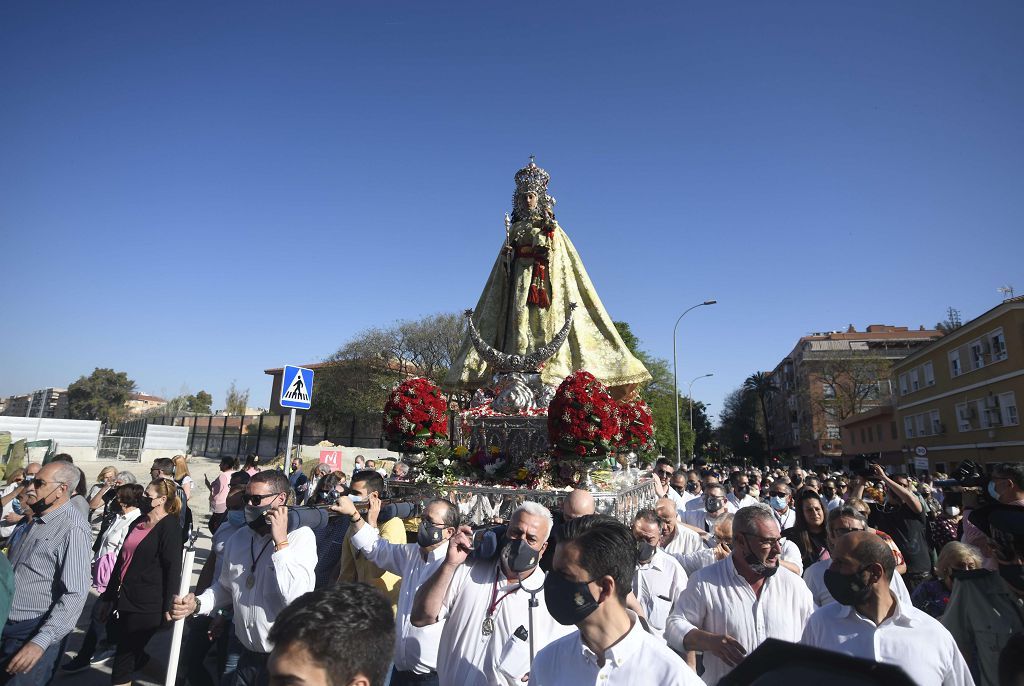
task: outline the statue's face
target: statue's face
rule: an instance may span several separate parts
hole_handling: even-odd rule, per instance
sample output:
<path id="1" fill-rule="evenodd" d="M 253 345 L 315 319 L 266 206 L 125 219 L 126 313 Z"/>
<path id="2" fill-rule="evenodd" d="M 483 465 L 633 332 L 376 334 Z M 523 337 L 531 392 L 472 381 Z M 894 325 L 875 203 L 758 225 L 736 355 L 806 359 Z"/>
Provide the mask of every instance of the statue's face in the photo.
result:
<path id="1" fill-rule="evenodd" d="M 526 208 L 531 211 L 537 209 L 539 202 L 538 194 L 531 191 L 529 191 L 524 194 L 523 199 L 524 204 Z"/>

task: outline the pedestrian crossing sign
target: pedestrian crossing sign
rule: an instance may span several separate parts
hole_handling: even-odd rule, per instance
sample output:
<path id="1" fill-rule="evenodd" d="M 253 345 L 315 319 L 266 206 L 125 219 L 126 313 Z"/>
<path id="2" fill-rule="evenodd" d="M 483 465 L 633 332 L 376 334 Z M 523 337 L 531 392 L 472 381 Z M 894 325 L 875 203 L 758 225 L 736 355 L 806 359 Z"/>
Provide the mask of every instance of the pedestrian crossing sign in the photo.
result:
<path id="1" fill-rule="evenodd" d="M 304 409 L 310 409 L 314 372 L 310 369 L 290 365 L 284 367 L 279 403 L 283 408 Z"/>

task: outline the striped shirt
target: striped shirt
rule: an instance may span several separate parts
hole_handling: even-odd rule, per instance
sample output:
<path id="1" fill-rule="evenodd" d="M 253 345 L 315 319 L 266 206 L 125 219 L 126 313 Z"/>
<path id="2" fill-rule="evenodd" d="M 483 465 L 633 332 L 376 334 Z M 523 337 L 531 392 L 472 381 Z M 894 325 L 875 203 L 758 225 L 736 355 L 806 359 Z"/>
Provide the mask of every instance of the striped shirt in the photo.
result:
<path id="1" fill-rule="evenodd" d="M 10 610 L 9 621 L 21 621 L 38 618 L 49 613 L 31 641 L 44 650 L 52 644 L 60 641 L 73 630 L 87 600 L 90 584 L 91 530 L 73 503 L 66 503 L 40 517 L 35 517 L 9 553 L 15 580 L 15 596 Z"/>

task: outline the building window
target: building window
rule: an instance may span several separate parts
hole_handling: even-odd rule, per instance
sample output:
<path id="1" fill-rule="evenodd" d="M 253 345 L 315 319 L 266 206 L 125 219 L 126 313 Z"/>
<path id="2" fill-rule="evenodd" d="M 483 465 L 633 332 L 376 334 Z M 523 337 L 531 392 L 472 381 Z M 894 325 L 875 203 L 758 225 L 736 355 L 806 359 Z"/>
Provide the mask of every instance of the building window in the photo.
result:
<path id="1" fill-rule="evenodd" d="M 909 391 L 908 382 L 908 378 L 906 373 L 900 374 L 899 379 L 900 395 L 906 395 Z"/>
<path id="2" fill-rule="evenodd" d="M 856 432 L 851 428 L 849 432 L 850 446 L 856 445 Z"/>
<path id="3" fill-rule="evenodd" d="M 934 370 L 932 362 L 926 362 L 923 366 L 923 372 L 925 384 L 927 386 L 931 386 L 935 384 Z"/>
<path id="4" fill-rule="evenodd" d="M 1015 396 L 1014 392 L 1007 392 L 999 395 L 999 403 L 1000 407 L 1002 424 L 1005 426 L 1016 426 L 1019 422 L 1019 417 L 1015 401 Z"/>
<path id="5" fill-rule="evenodd" d="M 948 355 L 950 368 L 950 374 L 953 378 L 957 377 L 962 373 L 961 368 L 959 350 L 950 352 Z"/>
<path id="6" fill-rule="evenodd" d="M 972 430 L 971 412 L 968 403 L 961 403 L 956 405 L 956 411 L 958 431 L 963 432 Z"/>
<path id="7" fill-rule="evenodd" d="M 969 344 L 970 357 L 971 361 L 971 369 L 976 370 L 984 367 L 984 354 L 982 342 L 979 340 L 975 340 Z"/>
<path id="8" fill-rule="evenodd" d="M 911 391 L 915 391 L 919 390 L 920 386 L 919 381 L 919 376 L 917 368 L 913 368 L 909 374 Z"/>
<path id="9" fill-rule="evenodd" d="M 938 435 L 943 433 L 942 427 L 940 419 L 940 414 L 938 410 L 932 410 L 929 415 L 931 426 L 931 431 L 932 435 Z"/>
<path id="10" fill-rule="evenodd" d="M 861 427 L 860 430 L 860 439 L 862 444 L 866 444 L 867 442 L 865 427 Z"/>
<path id="11" fill-rule="evenodd" d="M 979 422 L 979 428 L 984 429 L 991 428 L 993 425 L 991 411 L 991 407 L 992 401 L 989 396 L 976 401 L 976 410 Z"/>
<path id="12" fill-rule="evenodd" d="M 831 440 L 836 440 L 840 439 L 840 430 L 838 426 L 834 425 L 826 425 L 826 437 Z"/>
<path id="13" fill-rule="evenodd" d="M 906 438 L 910 439 L 915 437 L 913 417 L 908 416 L 904 418 L 904 430 Z"/>
<path id="14" fill-rule="evenodd" d="M 892 440 L 898 440 L 898 432 L 897 423 L 893 420 L 890 424 L 890 432 Z"/>
<path id="15" fill-rule="evenodd" d="M 993 362 L 1007 359 L 1007 354 L 1005 338 L 1003 334 L 1003 330 L 1001 328 L 988 334 L 988 341 L 991 352 L 991 358 Z"/>
<path id="16" fill-rule="evenodd" d="M 915 416 L 916 430 L 918 436 L 928 436 L 925 414 L 919 414 Z"/>
<path id="17" fill-rule="evenodd" d="M 823 398 L 828 399 L 834 399 L 836 394 L 835 389 L 831 384 L 827 382 L 823 382 L 822 387 L 822 392 Z"/>

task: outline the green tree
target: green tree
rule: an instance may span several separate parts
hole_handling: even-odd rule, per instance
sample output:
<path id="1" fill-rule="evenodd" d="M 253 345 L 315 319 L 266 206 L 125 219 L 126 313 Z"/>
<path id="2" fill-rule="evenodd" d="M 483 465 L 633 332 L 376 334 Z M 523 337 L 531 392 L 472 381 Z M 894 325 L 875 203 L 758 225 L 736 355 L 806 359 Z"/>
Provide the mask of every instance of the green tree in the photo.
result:
<path id="1" fill-rule="evenodd" d="M 226 411 L 228 415 L 244 415 L 248 405 L 249 395 L 249 390 L 240 391 L 236 386 L 235 381 L 233 380 L 226 394 L 225 405 Z"/>
<path id="2" fill-rule="evenodd" d="M 771 424 L 768 412 L 768 403 L 770 398 L 780 390 L 772 379 L 770 372 L 757 372 L 747 377 L 742 387 L 747 393 L 751 393 L 757 398 L 762 416 L 762 429 L 765 452 L 769 456 L 772 451 L 772 443 Z"/>
<path id="3" fill-rule="evenodd" d="M 762 435 L 759 429 L 759 409 L 756 395 L 741 387 L 736 389 L 726 396 L 719 417 L 718 441 L 720 450 L 726 455 L 754 460 L 764 465 L 766 456 L 763 445 Z"/>
<path id="4" fill-rule="evenodd" d="M 129 378 L 125 372 L 117 372 L 108 368 L 95 368 L 90 377 L 82 376 L 68 387 L 69 416 L 73 419 L 99 420 L 109 424 L 114 423 L 127 416 L 127 409 L 125 404 L 136 388 L 135 382 Z"/>
<path id="5" fill-rule="evenodd" d="M 627 347 L 646 366 L 653 379 L 640 389 L 640 396 L 650 405 L 655 425 L 655 437 L 662 454 L 674 457 L 676 453 L 675 414 L 675 392 L 673 375 L 668 361 L 654 356 L 640 348 L 640 342 L 627 322 L 613 322 Z M 679 401 L 681 454 L 697 453 L 693 448 L 707 445 L 712 441 L 713 431 L 703 403 L 693 402 L 693 427 L 689 422 L 690 399 L 680 394 Z"/>
<path id="6" fill-rule="evenodd" d="M 201 390 L 195 394 L 186 396 L 186 408 L 188 412 L 200 415 L 212 413 L 212 395 L 204 390 Z"/>

